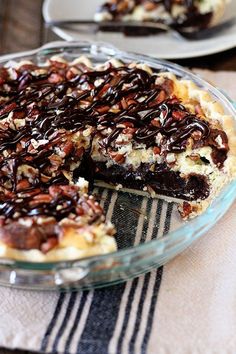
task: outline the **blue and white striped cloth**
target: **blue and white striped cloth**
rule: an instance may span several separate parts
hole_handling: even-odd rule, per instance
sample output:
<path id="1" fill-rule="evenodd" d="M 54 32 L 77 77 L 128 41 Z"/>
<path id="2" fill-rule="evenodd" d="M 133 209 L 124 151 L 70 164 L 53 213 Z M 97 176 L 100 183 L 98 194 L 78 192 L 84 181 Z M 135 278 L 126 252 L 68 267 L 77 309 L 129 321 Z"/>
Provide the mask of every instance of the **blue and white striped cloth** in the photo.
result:
<path id="1" fill-rule="evenodd" d="M 21 328 L 18 327 L 16 333 L 7 337 L 20 334 L 21 340 L 20 348 L 24 347 L 24 343 L 29 343 L 28 334 L 24 339 L 24 328 L 33 327 L 32 322 L 28 324 L 29 317 L 22 318 L 22 311 L 17 311 L 18 305 L 21 309 L 26 307 L 24 312 L 29 314 L 30 319 L 39 322 L 44 323 L 37 334 L 37 338 L 29 338 L 35 344 L 26 345 L 25 349 L 39 350 L 45 352 L 100 354 L 112 353 L 145 353 L 153 323 L 153 317 L 162 276 L 162 267 L 140 277 L 122 284 L 107 288 L 89 291 L 66 293 L 44 293 L 22 292 L 18 290 L 12 290 L 16 295 L 14 303 L 17 319 Z M 103 206 L 107 213 L 107 218 L 119 225 L 117 240 L 120 247 L 126 247 L 159 237 L 169 231 L 173 204 L 168 204 L 162 201 L 114 191 L 98 190 L 94 191 L 100 195 Z M 126 209 L 128 214 L 124 220 L 124 214 L 120 212 L 127 204 L 135 207 Z M 53 303 L 47 304 L 50 308 L 49 312 L 41 309 L 44 303 L 50 300 Z M 0 299 L 8 293 L 12 291 L 8 289 L 2 289 L 0 293 Z M 0 345 L 5 345 L 5 339 L 0 337 Z M 137 210 L 143 211 L 137 215 Z M 36 301 L 40 298 L 39 305 Z"/>

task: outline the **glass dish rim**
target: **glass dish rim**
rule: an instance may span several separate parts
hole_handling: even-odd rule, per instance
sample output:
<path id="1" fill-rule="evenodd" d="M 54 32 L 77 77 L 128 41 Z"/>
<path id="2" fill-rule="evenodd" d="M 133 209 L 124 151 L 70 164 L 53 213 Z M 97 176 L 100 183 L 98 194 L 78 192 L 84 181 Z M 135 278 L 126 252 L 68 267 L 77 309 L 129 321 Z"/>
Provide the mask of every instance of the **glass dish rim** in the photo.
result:
<path id="1" fill-rule="evenodd" d="M 112 258 L 130 256 L 138 252 L 143 253 L 167 243 L 174 243 L 180 239 L 182 234 L 184 234 L 195 228 L 199 228 L 205 224 L 216 205 L 236 192 L 236 179 L 225 186 L 221 192 L 211 204 L 204 213 L 195 218 L 188 221 L 183 225 L 177 229 L 169 232 L 160 239 L 152 240 L 142 244 L 123 249 L 110 253 L 102 255 L 98 255 L 76 259 L 45 262 L 35 262 L 16 260 L 8 258 L 4 258 L 0 259 L 0 265 L 14 266 L 21 269 L 41 269 L 48 270 L 53 269 L 59 265 L 69 266 L 74 264 L 79 265 L 86 261 L 93 262 L 105 261 Z M 154 65 L 161 65 L 165 67 L 178 75 L 182 74 L 184 76 L 203 86 L 216 96 L 219 100 L 230 112 L 236 118 L 236 104 L 229 98 L 225 92 L 215 87 L 187 69 L 179 65 L 166 60 L 153 58 L 149 56 L 122 51 L 110 44 L 102 42 L 82 41 L 64 42 L 66 41 L 57 41 L 48 43 L 38 48 L 32 50 L 9 54 L 0 55 L 0 64 L 4 63 L 10 60 L 18 59 L 30 56 L 36 56 L 46 51 L 61 50 L 58 54 L 63 54 L 63 50 L 70 49 L 80 49 L 84 47 L 98 49 L 111 56 L 119 55 L 121 57 L 132 60 L 148 62 Z M 213 227 L 214 223 L 208 227 Z M 236 200 L 236 196 L 232 200 Z"/>

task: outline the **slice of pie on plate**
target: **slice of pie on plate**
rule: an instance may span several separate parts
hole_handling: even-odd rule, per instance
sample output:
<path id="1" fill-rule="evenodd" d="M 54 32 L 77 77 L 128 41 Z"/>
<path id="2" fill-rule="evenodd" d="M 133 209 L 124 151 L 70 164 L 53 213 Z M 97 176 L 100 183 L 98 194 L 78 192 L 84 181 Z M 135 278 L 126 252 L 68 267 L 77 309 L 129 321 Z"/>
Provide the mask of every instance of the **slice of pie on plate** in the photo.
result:
<path id="1" fill-rule="evenodd" d="M 88 182 L 102 185 L 178 202 L 181 216 L 185 219 L 195 217 L 203 212 L 226 184 L 236 177 L 236 143 L 234 118 L 226 115 L 222 106 L 192 81 L 180 78 L 171 73 L 152 69 L 144 63 L 124 63 L 114 59 L 94 67 L 86 56 L 69 62 L 60 57 L 52 57 L 48 62 L 40 66 L 27 61 L 10 64 L 0 69 L 0 246 L 0 256 L 35 261 L 48 261 L 72 259 L 116 251 L 115 226 L 105 220 L 102 208 L 93 196 L 89 195 Z"/>
<path id="2" fill-rule="evenodd" d="M 114 20 L 123 21 L 152 21 L 165 23 L 169 25 L 188 27 L 194 27 L 199 29 L 212 26 L 218 22 L 222 18 L 226 6 L 231 0 L 152 0 L 108 0 L 101 5 L 94 17 L 95 21 L 110 21 Z"/>

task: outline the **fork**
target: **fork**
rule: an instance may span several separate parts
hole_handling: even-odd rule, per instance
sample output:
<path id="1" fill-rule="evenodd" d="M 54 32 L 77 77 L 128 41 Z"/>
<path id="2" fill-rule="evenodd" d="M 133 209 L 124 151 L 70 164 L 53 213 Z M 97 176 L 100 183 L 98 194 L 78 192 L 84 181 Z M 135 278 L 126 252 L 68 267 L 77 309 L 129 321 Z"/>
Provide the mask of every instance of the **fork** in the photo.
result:
<path id="1" fill-rule="evenodd" d="M 145 22 L 132 21 L 128 22 L 116 21 L 110 21 L 96 22 L 92 20 L 62 20 L 48 21 L 45 23 L 47 27 L 58 27 L 73 31 L 78 31 L 78 27 L 73 26 L 87 26 L 89 30 L 95 32 L 100 29 L 106 31 L 113 31 L 115 30 L 123 32 L 131 33 L 135 33 L 136 30 L 149 31 L 153 33 L 165 32 L 169 32 L 174 35 L 178 37 L 189 40 L 200 40 L 209 38 L 221 33 L 226 30 L 232 27 L 236 22 L 236 16 L 219 24 L 208 28 L 204 29 L 197 30 L 196 27 L 184 27 L 182 28 L 162 23 L 145 21 Z"/>

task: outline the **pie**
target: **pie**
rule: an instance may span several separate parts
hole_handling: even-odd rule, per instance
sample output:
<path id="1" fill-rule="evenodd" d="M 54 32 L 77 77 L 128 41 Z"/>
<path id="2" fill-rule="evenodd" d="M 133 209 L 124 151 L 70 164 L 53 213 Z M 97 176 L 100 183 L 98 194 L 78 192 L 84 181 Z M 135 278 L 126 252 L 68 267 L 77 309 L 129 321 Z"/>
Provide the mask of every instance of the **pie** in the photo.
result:
<path id="1" fill-rule="evenodd" d="M 109 0 L 101 5 L 94 17 L 95 21 L 110 21 L 114 20 L 119 21 L 152 21 L 165 23 L 171 26 L 178 27 L 192 27 L 199 29 L 209 27 L 217 23 L 221 18 L 224 13 L 225 7 L 231 0 Z"/>
<path id="2" fill-rule="evenodd" d="M 94 184 L 125 190 L 178 202 L 180 213 L 183 219 L 193 218 L 203 212 L 226 184 L 236 177 L 236 137 L 233 117 L 225 115 L 222 105 L 191 81 L 177 77 L 172 73 L 153 69 L 143 63 L 132 62 L 126 63 L 114 59 L 95 66 L 84 55 L 69 63 L 61 57 L 56 56 L 39 66 L 27 60 L 0 67 L 0 256 L 35 261 L 48 261 L 72 259 L 116 251 L 115 228 L 111 222 L 105 220 L 103 209 L 88 188 Z"/>

